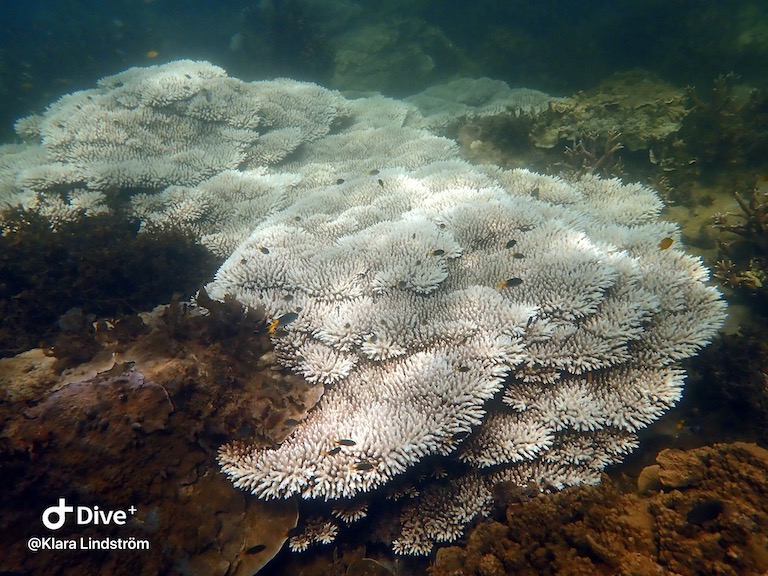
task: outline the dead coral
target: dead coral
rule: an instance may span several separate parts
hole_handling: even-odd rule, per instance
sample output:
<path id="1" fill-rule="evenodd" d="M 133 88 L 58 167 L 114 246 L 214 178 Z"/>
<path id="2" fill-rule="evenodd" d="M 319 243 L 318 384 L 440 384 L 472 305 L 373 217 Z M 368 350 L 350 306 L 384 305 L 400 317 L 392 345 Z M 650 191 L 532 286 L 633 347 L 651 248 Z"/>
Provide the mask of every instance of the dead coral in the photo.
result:
<path id="1" fill-rule="evenodd" d="M 716 574 L 730 575 L 759 574 L 768 569 L 768 556 L 764 551 L 768 541 L 764 529 L 768 520 L 768 451 L 751 444 L 736 443 L 716 445 L 687 451 L 665 450 L 659 454 L 653 472 L 662 491 L 645 495 L 623 492 L 612 482 L 606 481 L 599 486 L 575 488 L 509 506 L 502 521 L 486 521 L 473 530 L 464 546 L 441 548 L 430 570 L 431 576 L 504 574 L 529 575 L 559 575 L 630 574 L 641 576 L 670 572 L 681 575 Z"/>
<path id="2" fill-rule="evenodd" d="M 567 175 L 578 177 L 588 174 L 593 174 L 608 177 L 620 177 L 624 175 L 624 170 L 621 158 L 617 153 L 625 147 L 620 141 L 621 134 L 616 131 L 610 131 L 603 136 L 584 134 L 570 146 L 566 146 L 565 151 L 566 160 L 558 165 Z"/>
<path id="3" fill-rule="evenodd" d="M 739 214 L 728 213 L 715 215 L 714 227 L 721 232 L 719 244 L 721 258 L 714 266 L 713 275 L 728 286 L 745 290 L 747 293 L 768 297 L 768 285 L 765 280 L 768 275 L 768 191 L 765 184 L 759 182 L 748 200 L 736 192 L 735 196 L 741 210 Z"/>
<path id="4" fill-rule="evenodd" d="M 736 192 L 735 197 L 742 212 L 741 214 L 720 214 L 716 216 L 714 226 L 721 231 L 737 235 L 750 244 L 761 254 L 768 254 L 768 186 L 759 186 L 752 193 L 748 200 Z"/>
<path id="5" fill-rule="evenodd" d="M 584 134 L 593 134 L 601 139 L 612 133 L 621 132 L 623 144 L 631 151 L 646 150 L 658 143 L 666 141 L 678 131 L 687 112 L 684 92 L 645 71 L 636 70 L 630 72 L 614 74 L 592 89 L 552 103 L 549 109 L 538 116 L 531 132 L 531 140 L 537 147 L 551 148 L 562 142 L 576 141 Z"/>
<path id="6" fill-rule="evenodd" d="M 690 112 L 684 120 L 681 135 L 686 144 L 687 151 L 697 163 L 706 166 L 742 166 L 751 164 L 755 161 L 762 161 L 768 140 L 765 129 L 768 124 L 768 92 L 749 88 L 738 83 L 739 78 L 736 74 L 730 73 L 716 77 L 707 96 L 703 96 L 693 87 L 688 87 L 686 91 Z"/>

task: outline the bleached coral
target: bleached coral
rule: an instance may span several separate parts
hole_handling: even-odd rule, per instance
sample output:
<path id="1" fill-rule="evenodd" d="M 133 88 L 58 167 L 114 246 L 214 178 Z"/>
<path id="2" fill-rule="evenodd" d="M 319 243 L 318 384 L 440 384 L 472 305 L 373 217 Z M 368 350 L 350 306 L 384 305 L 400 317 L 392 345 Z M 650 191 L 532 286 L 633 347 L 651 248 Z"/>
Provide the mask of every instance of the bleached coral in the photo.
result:
<path id="1" fill-rule="evenodd" d="M 517 115 L 528 114 L 534 115 L 546 109 L 550 103 L 559 99 L 539 91 L 526 88 L 510 88 L 505 82 L 488 78 L 462 78 L 443 84 L 431 86 L 422 92 L 406 98 L 406 102 L 416 106 L 424 116 L 426 125 L 434 129 L 444 129 L 449 126 L 475 121 L 481 118 L 509 114 Z"/>
<path id="2" fill-rule="evenodd" d="M 331 500 L 355 498 L 389 482 L 427 457 L 454 455 L 477 470 L 454 486 L 449 517 L 463 519 L 456 524 L 445 523 L 429 487 L 403 511 L 403 531 L 394 548 L 403 553 L 427 553 L 434 543 L 455 538 L 464 524 L 489 506 L 491 480 L 514 480 L 548 489 L 597 480 L 601 470 L 636 446 L 635 432 L 654 421 L 679 399 L 684 372 L 675 364 L 709 342 L 724 318 L 724 305 L 717 291 L 705 285 L 707 275 L 700 262 L 676 249 L 659 250 L 658 241 L 675 230 L 672 225 L 657 220 L 661 203 L 649 188 L 592 178 L 573 183 L 524 171 L 476 168 L 457 160 L 437 160 L 410 170 L 383 168 L 385 187 L 373 185 L 368 177 L 355 177 L 333 195 L 322 186 L 260 225 L 220 269 L 209 291 L 216 296 L 232 295 L 249 306 L 262 306 L 274 317 L 293 309 L 297 317 L 276 341 L 277 352 L 298 372 L 329 385 L 315 412 L 279 447 L 235 453 L 225 447 L 218 458 L 236 485 L 269 499 L 294 495 Z M 627 203 L 631 194 L 632 210 L 609 211 L 605 205 Z M 435 531 L 421 527 L 428 518 L 437 518 Z M 285 308 L 283 295 L 290 294 L 294 308 Z"/>
<path id="3" fill-rule="evenodd" d="M 327 135 L 333 125 L 349 113 L 349 103 L 339 94 L 312 84 L 283 79 L 267 82 L 246 83 L 227 76 L 223 70 L 208 63 L 183 60 L 145 68 L 134 68 L 99 81 L 98 87 L 69 94 L 50 105 L 43 115 L 25 118 L 16 123 L 17 132 L 28 142 L 34 153 L 6 148 L 0 150 L 0 199 L 10 204 L 22 204 L 26 193 L 45 193 L 77 188 L 109 194 L 126 189 L 154 193 L 170 186 L 194 186 L 226 171 L 261 168 L 278 163 L 302 145 Z"/>
<path id="4" fill-rule="evenodd" d="M 215 298 L 233 297 L 248 307 L 263 308 L 272 319 L 275 350 L 283 364 L 326 389 L 318 406 L 281 446 L 267 449 L 236 442 L 222 447 L 218 459 L 235 484 L 264 498 L 343 500 L 345 523 L 361 516 L 367 494 L 427 462 L 442 462 L 439 484 L 429 477 L 401 488 L 401 533 L 393 545 L 401 553 L 427 553 L 435 542 L 454 540 L 473 517 L 488 512 L 495 482 L 511 482 L 544 490 L 599 480 L 600 471 L 637 446 L 636 433 L 660 417 L 680 396 L 685 374 L 678 364 L 712 340 L 726 310 L 701 261 L 680 251 L 677 226 L 660 220 L 661 200 L 647 187 L 587 176 L 575 183 L 526 171 L 471 165 L 458 159 L 457 143 L 428 131 L 429 121 L 412 105 L 378 97 L 350 100 L 314 85 L 286 80 L 245 84 L 207 63 L 182 62 L 124 72 L 101 81 L 99 88 L 63 97 L 43 115 L 17 123 L 19 133 L 42 144 L 0 148 L 0 200 L 50 212 L 52 223 L 103 210 L 113 189 L 130 188 L 130 212 L 147 229 L 175 226 L 190 231 L 215 252 L 228 258 L 207 290 Z M 290 541 L 295 550 L 334 539 L 339 524 L 318 519 Z M 499 84 L 460 105 L 497 114 L 499 92 L 511 97 Z M 534 110 L 547 99 L 518 93 L 517 108 Z M 674 238 L 672 248 L 659 249 L 660 239 Z"/>

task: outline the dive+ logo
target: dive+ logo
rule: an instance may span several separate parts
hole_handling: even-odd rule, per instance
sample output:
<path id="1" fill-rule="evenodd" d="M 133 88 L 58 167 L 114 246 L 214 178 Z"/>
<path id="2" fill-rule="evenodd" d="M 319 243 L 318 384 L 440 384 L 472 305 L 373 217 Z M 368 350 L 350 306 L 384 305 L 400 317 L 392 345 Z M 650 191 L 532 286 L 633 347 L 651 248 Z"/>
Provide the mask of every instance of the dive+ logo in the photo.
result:
<path id="1" fill-rule="evenodd" d="M 129 514 L 133 515 L 138 509 L 132 505 L 126 510 L 103 510 L 96 506 L 91 507 L 87 506 L 79 506 L 75 507 L 67 504 L 65 498 L 59 498 L 57 505 L 51 506 L 45 509 L 42 514 L 42 522 L 44 526 L 50 530 L 54 531 L 63 527 L 66 522 L 68 514 L 74 513 L 77 525 L 106 525 L 113 524 L 123 526 L 126 522 Z"/>

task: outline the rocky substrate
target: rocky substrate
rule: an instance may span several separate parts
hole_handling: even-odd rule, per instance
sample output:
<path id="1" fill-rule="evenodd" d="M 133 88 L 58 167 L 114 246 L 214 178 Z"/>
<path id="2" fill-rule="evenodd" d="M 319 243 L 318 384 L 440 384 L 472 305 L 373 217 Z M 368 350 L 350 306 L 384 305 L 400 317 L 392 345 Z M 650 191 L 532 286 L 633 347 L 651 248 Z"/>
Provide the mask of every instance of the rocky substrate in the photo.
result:
<path id="1" fill-rule="evenodd" d="M 710 574 L 740 576 L 765 574 L 768 569 L 768 451 L 753 444 L 737 442 L 686 450 L 668 449 L 660 452 L 654 465 L 646 467 L 639 476 L 637 490 L 622 491 L 616 483 L 606 478 L 600 486 L 569 489 L 559 493 L 526 498 L 523 493 L 507 494 L 515 501 L 508 505 L 503 519 L 485 521 L 477 526 L 468 537 L 465 545 L 440 549 L 430 570 L 431 576 L 572 575 L 618 574 L 630 576 Z"/>

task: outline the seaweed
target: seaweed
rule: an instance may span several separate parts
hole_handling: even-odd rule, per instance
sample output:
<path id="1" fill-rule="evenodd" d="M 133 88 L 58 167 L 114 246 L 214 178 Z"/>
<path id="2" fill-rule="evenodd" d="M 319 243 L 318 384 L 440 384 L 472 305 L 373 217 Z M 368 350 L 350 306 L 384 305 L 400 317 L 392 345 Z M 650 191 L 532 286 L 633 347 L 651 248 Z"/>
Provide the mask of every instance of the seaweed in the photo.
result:
<path id="1" fill-rule="evenodd" d="M 84 316 L 114 317 L 148 309 L 169 301 L 174 293 L 190 295 L 213 273 L 221 262 L 185 231 L 170 229 L 139 233 L 139 224 L 117 213 L 103 214 L 62 223 L 52 231 L 48 217 L 18 207 L 6 209 L 0 219 L 5 223 L 6 233 L 0 237 L 0 357 L 13 355 L 33 347 L 51 344 L 60 331 L 59 318 L 75 307 Z M 77 361 L 83 361 L 83 354 L 77 353 Z"/>

